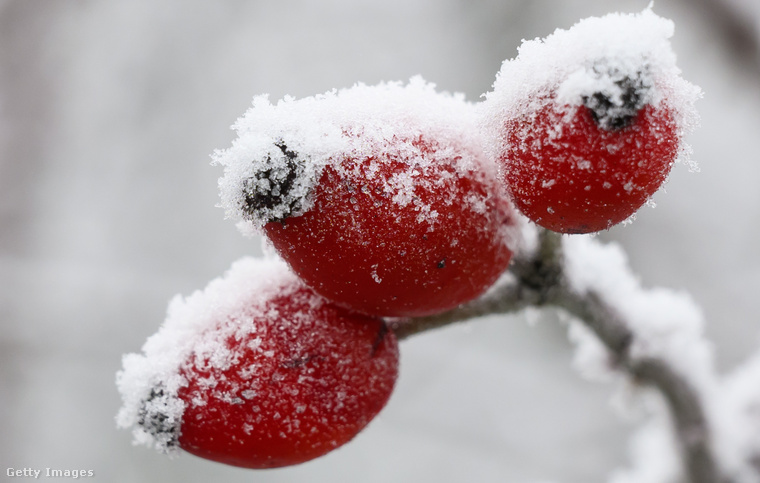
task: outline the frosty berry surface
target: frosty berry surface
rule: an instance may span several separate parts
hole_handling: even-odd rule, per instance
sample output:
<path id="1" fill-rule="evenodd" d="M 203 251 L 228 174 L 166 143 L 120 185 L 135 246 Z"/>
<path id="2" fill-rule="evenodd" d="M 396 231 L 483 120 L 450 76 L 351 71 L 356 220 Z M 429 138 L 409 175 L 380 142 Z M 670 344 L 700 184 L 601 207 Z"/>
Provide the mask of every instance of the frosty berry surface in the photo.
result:
<path id="1" fill-rule="evenodd" d="M 545 228 L 562 233 L 589 233 L 607 229 L 629 218 L 653 195 L 666 179 L 678 153 L 678 141 L 675 124 L 668 107 L 657 108 L 648 105 L 636 111 L 629 124 L 619 128 L 605 128 L 595 119 L 591 110 L 585 106 L 574 107 L 566 106 L 559 107 L 549 104 L 533 115 L 516 117 L 505 122 L 505 136 L 507 147 L 500 159 L 506 166 L 505 178 L 517 208 L 529 218 Z"/>
<path id="2" fill-rule="evenodd" d="M 251 468 L 267 468 L 294 465 L 320 456 L 351 440 L 383 408 L 391 393 L 398 371 L 398 351 L 394 335 L 381 320 L 364 317 L 331 305 L 302 285 L 279 295 L 227 322 L 241 326 L 256 324 L 256 330 L 247 336 L 228 337 L 224 343 L 232 363 L 218 369 L 205 357 L 192 357 L 181 371 L 189 384 L 179 390 L 178 397 L 186 404 L 178 440 L 181 448 L 198 456 L 228 464 Z"/>

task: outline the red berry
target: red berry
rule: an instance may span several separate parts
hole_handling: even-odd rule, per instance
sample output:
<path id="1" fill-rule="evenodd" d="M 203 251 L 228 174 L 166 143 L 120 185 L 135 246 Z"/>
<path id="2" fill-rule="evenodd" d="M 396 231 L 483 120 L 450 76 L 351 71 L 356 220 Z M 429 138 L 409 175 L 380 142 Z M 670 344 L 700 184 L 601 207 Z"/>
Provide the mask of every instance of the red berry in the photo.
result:
<path id="1" fill-rule="evenodd" d="M 421 316 L 444 311 L 481 295 L 506 268 L 512 254 L 508 241 L 515 228 L 516 217 L 505 194 L 493 176 L 477 169 L 482 161 L 480 152 L 458 151 L 456 147 L 440 145 L 429 139 L 418 138 L 413 140 L 397 139 L 384 151 L 377 151 L 362 157 L 340 156 L 326 167 L 313 193 L 314 206 L 303 215 L 265 224 L 264 229 L 270 241 L 295 272 L 319 293 L 339 304 L 364 313 L 386 316 Z"/>
<path id="2" fill-rule="evenodd" d="M 516 207 L 535 223 L 554 231 L 565 233 L 588 233 L 610 228 L 632 216 L 654 193 L 666 179 L 679 151 L 678 130 L 671 110 L 664 101 L 657 105 L 613 107 L 600 94 L 585 99 L 585 105 L 576 106 L 558 105 L 548 97 L 541 108 L 504 122 L 505 148 L 498 156 L 505 169 L 506 181 Z"/>
<path id="3" fill-rule="evenodd" d="M 587 233 L 607 229 L 631 217 L 661 186 L 678 156 L 689 152 L 681 142 L 684 135 L 696 126 L 698 118 L 694 105 L 701 91 L 681 77 L 670 42 L 673 31 L 672 22 L 657 16 L 650 9 L 637 14 L 615 14 L 582 20 L 568 30 L 557 30 L 546 38 L 524 41 L 516 58 L 504 62 L 489 93 L 480 108 L 480 124 L 488 141 L 485 145 L 490 157 L 500 162 L 513 202 L 531 220 L 548 229 L 564 233 Z"/>
<path id="4" fill-rule="evenodd" d="M 170 307 L 169 325 L 158 334 L 165 339 L 146 346 L 147 358 L 132 355 L 120 377 L 126 404 L 121 416 L 125 424 L 136 423 L 138 440 L 145 442 L 146 433 L 159 448 L 168 449 L 178 446 L 195 455 L 226 464 L 250 468 L 269 468 L 298 464 L 320 456 L 348 442 L 371 421 L 389 400 L 398 372 L 398 347 L 396 338 L 382 320 L 352 313 L 331 304 L 288 273 L 284 278 L 253 270 L 251 260 L 238 265 L 225 280 L 209 286 L 206 293 L 197 295 L 182 307 Z M 178 367 L 168 364 L 169 370 L 153 368 L 166 365 L 172 351 L 166 349 L 173 342 L 186 348 L 174 352 L 180 354 Z M 143 393 L 134 413 L 130 407 L 134 398 L 128 391 Z M 152 380 L 153 389 L 143 389 L 146 380 Z M 226 302 L 233 291 L 232 303 Z"/>
<path id="5" fill-rule="evenodd" d="M 437 93 L 431 85 L 416 77 L 406 86 L 394 83 L 371 86 L 359 85 L 312 98 L 283 100 L 274 105 L 260 97 L 236 126 L 239 136 L 229 150 L 217 152 L 214 160 L 226 168 L 220 183 L 223 206 L 245 231 L 262 230 L 293 270 L 318 293 L 351 310 L 378 316 L 423 316 L 444 311 L 481 295 L 507 267 L 517 235 L 517 216 L 500 181 L 495 163 L 485 155 L 474 106 L 458 96 Z"/>

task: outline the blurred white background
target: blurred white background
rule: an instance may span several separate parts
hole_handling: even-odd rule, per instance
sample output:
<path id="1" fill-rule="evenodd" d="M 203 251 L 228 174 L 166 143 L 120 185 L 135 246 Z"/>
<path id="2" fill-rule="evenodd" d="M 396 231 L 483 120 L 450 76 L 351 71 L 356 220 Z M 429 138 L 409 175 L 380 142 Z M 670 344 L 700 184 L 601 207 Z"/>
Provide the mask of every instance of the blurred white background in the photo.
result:
<path id="1" fill-rule="evenodd" d="M 218 169 L 209 165 L 211 151 L 229 146 L 234 134 L 228 128 L 257 94 L 308 96 L 362 81 L 405 80 L 418 73 L 444 90 L 464 92 L 472 101 L 489 88 L 502 61 L 515 55 L 521 39 L 546 35 L 590 15 L 643 10 L 650 0 L 344 0 L 309 1 L 177 0 L 0 0 L 0 469 L 15 468 L 92 469 L 96 480 L 112 482 L 236 481 L 427 482 L 595 482 L 626 462 L 626 438 L 633 425 L 617 417 L 610 404 L 613 387 L 584 382 L 571 368 L 572 351 L 561 326 L 551 314 L 532 326 L 522 317 L 492 318 L 419 336 L 402 344 L 402 372 L 395 394 L 381 416 L 353 442 L 324 458 L 294 468 L 254 472 L 227 467 L 185 455 L 174 461 L 131 443 L 131 433 L 115 429 L 114 416 L 121 403 L 113 381 L 123 353 L 137 351 L 162 322 L 169 297 L 202 288 L 242 255 L 260 253 L 259 241 L 244 239 L 216 206 Z M 729 370 L 760 344 L 756 304 L 760 281 L 760 57 L 757 50 L 760 15 L 755 0 L 658 0 L 654 11 L 676 21 L 675 49 L 686 78 L 704 88 L 703 127 L 690 139 L 701 174 L 677 165 L 656 209 L 644 208 L 635 223 L 602 235 L 624 245 L 644 283 L 688 290 L 704 309 L 720 370 Z"/>

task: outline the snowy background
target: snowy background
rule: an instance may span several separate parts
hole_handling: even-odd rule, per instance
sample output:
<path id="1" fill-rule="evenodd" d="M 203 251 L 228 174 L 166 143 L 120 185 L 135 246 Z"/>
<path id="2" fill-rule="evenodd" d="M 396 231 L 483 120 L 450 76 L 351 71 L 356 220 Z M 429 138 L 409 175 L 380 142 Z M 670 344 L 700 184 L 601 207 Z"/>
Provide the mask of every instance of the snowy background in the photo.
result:
<path id="1" fill-rule="evenodd" d="M 307 96 L 362 81 L 405 80 L 418 73 L 444 90 L 464 92 L 472 101 L 489 89 L 503 60 L 514 56 L 522 38 L 544 36 L 587 16 L 615 11 L 640 12 L 650 1 L 534 0 L 217 1 L 183 0 L 0 0 L 0 463 L 3 480 L 7 468 L 92 469 L 97 480 L 113 482 L 258 481 L 590 482 L 627 463 L 626 444 L 633 422 L 621 420 L 610 406 L 612 387 L 584 382 L 571 368 L 572 350 L 555 316 L 492 318 L 419 336 L 402 344 L 402 372 L 394 396 L 380 417 L 352 443 L 325 457 L 295 468 L 254 472 L 227 467 L 185 455 L 174 461 L 131 443 L 131 433 L 115 429 L 114 416 L 121 403 L 113 381 L 123 353 L 137 351 L 163 320 L 168 298 L 203 287 L 242 255 L 260 253 L 259 243 L 242 237 L 216 206 L 219 169 L 209 166 L 209 154 L 234 139 L 229 127 L 257 94 Z M 702 128 L 690 139 L 701 174 L 677 165 L 656 209 L 644 208 L 635 223 L 602 235 L 623 244 L 646 285 L 662 285 L 689 291 L 704 309 L 721 370 L 732 368 L 760 344 L 760 327 L 755 306 L 760 283 L 760 66 L 760 8 L 755 0 L 658 0 L 654 11 L 676 21 L 675 49 L 686 78 L 704 88 Z"/>

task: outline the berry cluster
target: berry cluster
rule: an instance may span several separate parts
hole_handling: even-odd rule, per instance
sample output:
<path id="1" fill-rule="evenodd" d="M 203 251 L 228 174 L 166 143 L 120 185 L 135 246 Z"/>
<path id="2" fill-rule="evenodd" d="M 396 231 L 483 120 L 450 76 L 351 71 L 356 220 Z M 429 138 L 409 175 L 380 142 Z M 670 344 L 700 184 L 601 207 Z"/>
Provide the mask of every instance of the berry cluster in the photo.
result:
<path id="1" fill-rule="evenodd" d="M 673 25 L 648 11 L 634 16 L 616 15 L 586 21 L 541 41 L 525 42 L 517 58 L 506 62 L 482 104 L 467 103 L 462 97 L 440 93 L 417 77 L 403 84 L 360 85 L 301 100 L 287 98 L 273 105 L 262 95 L 236 125 L 238 137 L 231 148 L 214 154 L 215 161 L 226 169 L 220 184 L 222 205 L 242 230 L 264 235 L 280 258 L 239 261 L 227 275 L 193 296 L 173 301 L 164 328 L 144 346 L 145 355 L 126 356 L 118 384 L 126 403 L 118 418 L 122 426 L 135 426 L 136 439 L 166 450 L 179 447 L 199 456 L 241 467 L 266 468 L 296 464 L 319 456 L 349 441 L 381 410 L 391 394 L 398 371 L 398 342 L 384 319 L 426 316 L 443 312 L 481 296 L 506 269 L 520 241 L 523 222 L 513 205 L 528 219 L 548 229 L 564 233 L 586 233 L 606 229 L 632 216 L 665 180 L 682 147 L 681 139 L 688 125 L 695 90 L 681 79 L 667 41 Z"/>

